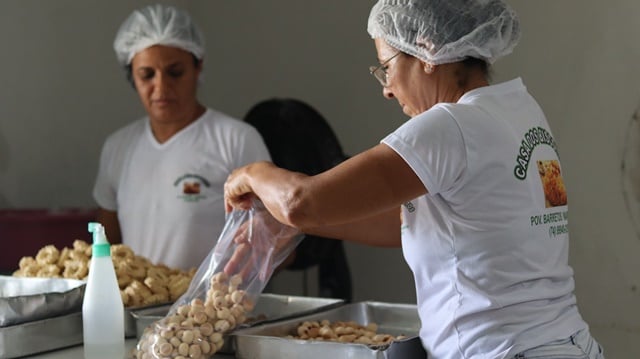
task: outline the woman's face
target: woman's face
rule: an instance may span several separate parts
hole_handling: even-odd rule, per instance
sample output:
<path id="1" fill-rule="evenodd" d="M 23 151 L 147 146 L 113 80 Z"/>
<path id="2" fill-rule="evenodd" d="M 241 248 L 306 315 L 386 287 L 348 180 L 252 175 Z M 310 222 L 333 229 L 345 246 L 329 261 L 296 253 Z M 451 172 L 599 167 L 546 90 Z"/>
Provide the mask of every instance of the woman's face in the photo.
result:
<path id="1" fill-rule="evenodd" d="M 188 121 L 198 106 L 196 95 L 198 77 L 201 71 L 201 62 L 196 66 L 192 53 L 173 47 L 157 45 L 145 49 L 137 53 L 132 60 L 132 74 L 137 92 L 151 120 L 160 123 Z"/>
<path id="2" fill-rule="evenodd" d="M 436 100 L 437 91 L 431 82 L 430 75 L 425 69 L 425 64 L 415 57 L 405 54 L 401 54 L 386 64 L 387 68 L 387 87 L 383 87 L 383 96 L 389 99 L 395 98 L 402 108 L 402 111 L 408 116 L 413 117 L 427 110 L 437 103 Z M 398 50 L 390 46 L 382 39 L 376 37 L 375 42 L 378 58 L 381 63 L 390 58 L 398 52 Z"/>

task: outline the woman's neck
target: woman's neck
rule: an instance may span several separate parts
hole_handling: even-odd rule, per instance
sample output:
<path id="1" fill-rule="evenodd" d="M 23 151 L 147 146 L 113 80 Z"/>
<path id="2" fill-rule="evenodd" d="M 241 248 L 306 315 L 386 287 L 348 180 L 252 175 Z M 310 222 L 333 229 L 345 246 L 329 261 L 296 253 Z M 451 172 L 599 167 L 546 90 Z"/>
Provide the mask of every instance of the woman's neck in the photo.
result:
<path id="1" fill-rule="evenodd" d="M 184 120 L 166 122 L 168 121 L 155 121 L 151 118 L 150 123 L 151 129 L 154 137 L 158 143 L 164 143 L 174 136 L 176 134 L 197 120 L 206 110 L 206 108 L 198 103 L 191 112 Z"/>

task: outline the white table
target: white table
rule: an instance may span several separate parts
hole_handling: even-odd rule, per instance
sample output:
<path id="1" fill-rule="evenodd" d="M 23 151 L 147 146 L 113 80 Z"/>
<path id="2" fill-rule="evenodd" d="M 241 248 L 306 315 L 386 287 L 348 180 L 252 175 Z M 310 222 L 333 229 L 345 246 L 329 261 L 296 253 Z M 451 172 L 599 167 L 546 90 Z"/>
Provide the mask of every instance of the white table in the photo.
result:
<path id="1" fill-rule="evenodd" d="M 30 356 L 27 358 L 48 359 L 84 359 L 84 353 L 82 345 L 71 347 Z M 138 342 L 137 339 L 127 339 L 125 343 L 125 353 L 128 355 Z M 219 359 L 229 359 L 236 358 L 232 355 L 215 354 L 212 358 Z"/>

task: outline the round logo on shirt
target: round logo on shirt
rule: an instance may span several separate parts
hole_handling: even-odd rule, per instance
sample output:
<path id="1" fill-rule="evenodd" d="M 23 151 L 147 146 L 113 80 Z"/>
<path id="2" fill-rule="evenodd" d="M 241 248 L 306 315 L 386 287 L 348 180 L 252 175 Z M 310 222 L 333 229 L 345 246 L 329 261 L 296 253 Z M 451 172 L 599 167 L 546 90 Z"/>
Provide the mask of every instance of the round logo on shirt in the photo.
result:
<path id="1" fill-rule="evenodd" d="M 207 197 L 203 193 L 204 187 L 210 187 L 210 183 L 204 178 L 196 174 L 186 174 L 181 176 L 174 182 L 174 186 L 177 190 L 177 197 L 187 202 L 197 202 Z"/>

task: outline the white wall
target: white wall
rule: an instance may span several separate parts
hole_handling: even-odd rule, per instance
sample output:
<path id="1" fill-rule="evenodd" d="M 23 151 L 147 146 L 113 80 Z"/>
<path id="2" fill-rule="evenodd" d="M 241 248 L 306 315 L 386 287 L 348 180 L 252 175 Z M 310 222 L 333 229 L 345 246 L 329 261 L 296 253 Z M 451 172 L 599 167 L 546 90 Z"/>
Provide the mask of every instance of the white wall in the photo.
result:
<path id="1" fill-rule="evenodd" d="M 637 259 L 640 253 L 640 241 L 624 205 L 621 186 L 621 161 L 626 128 L 640 101 L 640 43 L 637 38 L 640 28 L 640 2 L 632 0 L 596 1 L 512 1 L 523 22 L 523 39 L 515 54 L 497 65 L 501 78 L 520 74 L 547 114 L 558 143 L 569 194 L 571 242 L 570 261 L 575 270 L 578 305 L 597 337 L 604 343 L 609 358 L 640 358 L 636 343 L 640 337 L 640 263 Z"/>
<path id="2" fill-rule="evenodd" d="M 626 126 L 640 99 L 640 49 L 639 34 L 640 2 L 633 0 L 590 1 L 584 0 L 511 0 L 522 21 L 523 37 L 515 52 L 495 65 L 495 81 L 521 76 L 548 116 L 559 145 L 571 206 L 571 262 L 576 272 L 576 291 L 581 311 L 611 359 L 640 357 L 636 342 L 640 339 L 639 240 L 624 205 L 620 183 L 620 164 Z M 144 113 L 116 63 L 111 46 L 117 27 L 132 10 L 151 1 L 8 0 L 0 2 L 0 84 L 0 208 L 94 206 L 90 195 L 100 147 L 107 134 Z M 376 61 L 375 50 L 366 32 L 366 20 L 372 1 L 327 0 L 319 2 L 293 0 L 245 1 L 172 1 L 190 11 L 206 36 L 205 83 L 199 94 L 204 103 L 240 118 L 254 102 L 273 96 L 292 96 L 313 104 L 328 118 L 348 153 L 354 154 L 369 147 L 406 120 L 395 103 L 381 98 L 381 89 L 366 69 Z M 398 250 L 373 249 L 349 244 L 347 249 L 355 280 L 355 300 L 415 301 L 412 278 Z M 291 274 L 278 279 L 274 286 L 284 291 L 295 291 L 301 279 Z"/>

